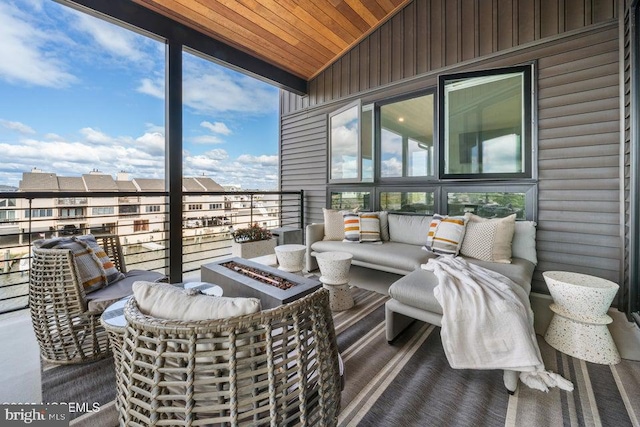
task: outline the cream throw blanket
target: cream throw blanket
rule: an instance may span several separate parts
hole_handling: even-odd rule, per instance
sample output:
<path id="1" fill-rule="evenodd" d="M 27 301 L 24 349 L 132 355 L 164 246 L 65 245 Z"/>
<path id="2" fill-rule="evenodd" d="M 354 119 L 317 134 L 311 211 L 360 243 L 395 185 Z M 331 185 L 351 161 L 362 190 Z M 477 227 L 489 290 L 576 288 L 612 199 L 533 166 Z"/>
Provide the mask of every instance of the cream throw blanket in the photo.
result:
<path id="1" fill-rule="evenodd" d="M 443 314 L 441 334 L 444 350 L 451 367 L 459 369 L 500 369 L 518 371 L 522 382 L 532 388 L 547 391 L 549 387 L 558 387 L 572 392 L 573 384 L 559 375 L 545 369 L 537 342 L 533 324 L 533 314 L 526 291 L 508 278 L 498 273 L 467 262 L 461 257 L 441 256 L 421 266 L 425 270 L 432 271 L 440 282 L 433 293 L 443 309 Z"/>

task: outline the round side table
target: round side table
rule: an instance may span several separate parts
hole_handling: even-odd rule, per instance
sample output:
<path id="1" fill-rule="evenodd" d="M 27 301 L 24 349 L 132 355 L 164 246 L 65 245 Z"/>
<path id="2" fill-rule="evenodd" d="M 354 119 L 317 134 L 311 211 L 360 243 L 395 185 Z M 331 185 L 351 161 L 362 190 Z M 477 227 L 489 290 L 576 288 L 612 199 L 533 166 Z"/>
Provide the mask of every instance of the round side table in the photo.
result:
<path id="1" fill-rule="evenodd" d="M 571 356 L 594 363 L 605 364 L 615 364 L 620 362 L 620 356 L 607 326 L 612 320 L 607 311 L 619 287 L 616 283 L 598 277 L 577 273 L 558 271 L 550 271 L 542 273 L 554 302 L 550 307 L 554 314 L 551 322 L 545 334 L 545 340 L 554 348 Z"/>
<path id="2" fill-rule="evenodd" d="M 304 267 L 304 259 L 306 252 L 306 246 L 297 244 L 287 244 L 285 245 L 280 245 L 275 247 L 275 252 L 279 266 L 279 269 L 287 272 L 300 273 Z"/>
<path id="3" fill-rule="evenodd" d="M 349 272 L 353 256 L 349 253 L 343 252 L 327 252 L 317 253 L 315 252 L 311 254 L 316 256 L 321 275 L 319 279 L 323 284 L 324 288 L 329 290 L 330 294 L 330 307 L 332 311 L 342 311 L 353 307 L 354 301 L 349 288 Z"/>

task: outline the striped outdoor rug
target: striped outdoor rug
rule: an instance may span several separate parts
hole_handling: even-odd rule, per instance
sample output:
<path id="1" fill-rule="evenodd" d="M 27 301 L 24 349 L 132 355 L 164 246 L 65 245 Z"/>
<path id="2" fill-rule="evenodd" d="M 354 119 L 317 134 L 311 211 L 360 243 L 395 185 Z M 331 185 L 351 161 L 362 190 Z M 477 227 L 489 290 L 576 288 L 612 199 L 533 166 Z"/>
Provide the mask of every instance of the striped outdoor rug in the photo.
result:
<path id="1" fill-rule="evenodd" d="M 501 371 L 454 370 L 449 367 L 441 345 L 439 328 L 416 321 L 390 346 L 385 338 L 384 305 L 387 297 L 366 290 L 352 289 L 357 306 L 334 315 L 339 348 L 345 365 L 345 387 L 342 396 L 339 426 L 476 426 L 640 426 L 640 362 L 624 361 L 615 366 L 597 365 L 572 358 L 556 351 L 538 337 L 546 367 L 560 373 L 574 383 L 575 389 L 571 394 L 554 388 L 548 393 L 532 390 L 521 385 L 514 396 L 509 396 L 503 384 Z M 115 392 L 112 362 L 111 358 L 93 364 L 57 367 L 43 371 L 43 398 L 58 402 L 101 403 L 99 412 L 85 414 L 75 419 L 72 425 L 103 426 L 115 425 L 115 410 L 112 400 Z"/>
<path id="2" fill-rule="evenodd" d="M 339 420 L 340 426 L 630 426 L 640 426 L 640 362 L 625 361 L 613 366 L 592 364 L 570 357 L 551 348 L 542 338 L 538 339 L 547 369 L 560 373 L 574 383 L 575 389 L 570 393 L 554 389 L 547 393 L 530 389 L 521 384 L 513 397 L 508 395 L 502 381 L 502 371 L 454 370 L 449 367 L 440 340 L 440 328 L 417 321 L 390 346 L 385 339 L 384 304 L 387 298 L 378 294 L 354 289 L 355 307 L 334 316 L 340 352 L 345 363 L 346 383 L 342 398 L 342 409 Z"/>

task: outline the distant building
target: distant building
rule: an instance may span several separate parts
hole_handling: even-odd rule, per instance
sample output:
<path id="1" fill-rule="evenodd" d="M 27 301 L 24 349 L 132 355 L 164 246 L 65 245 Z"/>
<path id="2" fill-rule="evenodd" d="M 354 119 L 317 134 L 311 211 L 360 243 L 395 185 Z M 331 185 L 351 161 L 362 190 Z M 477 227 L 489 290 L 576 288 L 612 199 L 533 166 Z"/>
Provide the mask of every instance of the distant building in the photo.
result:
<path id="1" fill-rule="evenodd" d="M 14 198 L 0 199 L 0 235 L 19 235 L 21 243 L 24 235 L 31 233 L 34 237 L 96 233 L 113 233 L 127 237 L 128 243 L 141 243 L 165 240 L 168 208 L 163 194 L 153 194 L 165 192 L 165 183 L 163 179 L 136 178 L 130 179 L 126 172 L 119 172 L 115 179 L 110 175 L 94 170 L 79 177 L 65 177 L 35 169 L 29 172 L 24 172 Z M 269 227 L 277 227 L 279 220 L 279 206 L 277 198 L 256 196 L 252 197 L 240 194 L 228 194 L 229 190 L 207 176 L 183 178 L 184 203 L 183 208 L 183 225 L 185 236 L 199 236 L 220 231 L 221 227 L 227 229 L 232 226 L 253 221 Z M 86 193 L 86 196 L 37 198 L 30 201 L 19 196 L 25 192 L 59 193 L 63 192 Z M 242 191 L 238 186 L 234 186 L 234 191 Z M 102 196 L 101 192 L 110 194 Z"/>

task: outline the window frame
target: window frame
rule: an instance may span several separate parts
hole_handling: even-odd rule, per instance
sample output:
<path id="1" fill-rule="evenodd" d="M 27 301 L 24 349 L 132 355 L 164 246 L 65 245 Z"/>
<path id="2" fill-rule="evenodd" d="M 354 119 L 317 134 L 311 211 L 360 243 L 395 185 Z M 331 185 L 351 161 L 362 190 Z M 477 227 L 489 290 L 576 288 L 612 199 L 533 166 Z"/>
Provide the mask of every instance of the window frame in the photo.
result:
<path id="1" fill-rule="evenodd" d="M 434 181 L 424 186 L 420 186 L 384 185 L 375 187 L 375 196 L 376 204 L 374 210 L 382 210 L 381 203 L 381 193 L 390 192 L 424 193 L 433 193 L 434 207 L 434 213 L 439 213 L 438 209 L 441 198 L 440 194 L 441 190 L 441 186 L 437 185 Z M 430 216 L 430 214 L 425 214 L 412 212 L 392 211 L 387 212 L 400 215 L 419 215 Z"/>
<path id="2" fill-rule="evenodd" d="M 524 193 L 525 197 L 525 220 L 530 221 L 537 221 L 537 210 L 538 190 L 537 183 L 505 182 L 499 183 L 485 183 L 473 184 L 471 183 L 454 185 L 452 184 L 444 184 L 441 188 L 439 204 L 440 208 L 439 213 L 445 214 L 449 214 L 448 209 L 448 199 L 449 193 Z"/>
<path id="3" fill-rule="evenodd" d="M 534 62 L 523 65 L 520 65 L 467 72 L 448 74 L 438 76 L 438 129 L 437 135 L 438 161 L 438 177 L 442 180 L 449 180 L 460 179 L 477 181 L 501 179 L 529 179 L 534 177 L 533 159 L 534 139 L 534 128 L 532 124 L 535 118 L 536 104 L 536 98 L 534 90 L 535 68 Z M 445 160 L 445 86 L 448 81 L 453 81 L 513 73 L 523 73 L 523 118 L 524 134 L 522 138 L 522 148 L 524 152 L 524 172 L 498 173 L 479 173 L 457 174 L 445 173 L 446 158 Z"/>
<path id="4" fill-rule="evenodd" d="M 427 88 L 374 102 L 374 159 L 375 163 L 374 172 L 374 183 L 396 185 L 437 181 L 439 168 L 438 139 L 438 131 L 439 127 L 438 118 L 438 94 L 436 86 Z M 391 104 L 425 96 L 433 95 L 434 104 L 433 107 L 433 132 L 434 155 L 432 168 L 434 173 L 430 176 L 413 176 L 391 177 L 382 177 L 382 144 L 381 107 Z M 403 146 L 403 171 L 405 167 L 406 154 Z"/>
<path id="5" fill-rule="evenodd" d="M 362 211 L 374 211 L 378 208 L 378 203 L 376 191 L 376 186 L 370 183 L 366 183 L 369 185 L 355 186 L 357 185 L 334 185 L 327 185 L 326 190 L 326 195 L 327 205 L 326 203 L 328 209 L 333 209 L 332 204 L 332 199 L 331 197 L 332 193 L 357 192 L 366 193 L 370 193 L 370 205 L 371 205 L 369 209 L 361 208 Z M 341 211 L 346 208 L 340 208 Z"/>
<path id="6" fill-rule="evenodd" d="M 328 183 L 362 183 L 362 143 L 361 139 L 362 135 L 362 103 L 360 99 L 357 100 L 349 103 L 327 115 L 327 140 L 328 144 L 327 151 L 328 156 L 327 167 L 327 173 Z M 332 178 L 332 155 L 333 151 L 332 138 L 332 127 L 331 122 L 334 117 L 351 109 L 357 106 L 357 119 L 358 123 L 357 140 L 357 152 L 356 156 L 357 160 L 357 176 L 354 178 L 342 178 L 338 179 Z M 374 182 L 376 177 L 375 162 L 375 154 L 374 157 L 374 178 L 373 176 Z"/>

